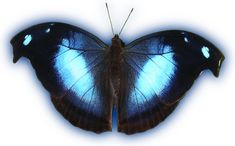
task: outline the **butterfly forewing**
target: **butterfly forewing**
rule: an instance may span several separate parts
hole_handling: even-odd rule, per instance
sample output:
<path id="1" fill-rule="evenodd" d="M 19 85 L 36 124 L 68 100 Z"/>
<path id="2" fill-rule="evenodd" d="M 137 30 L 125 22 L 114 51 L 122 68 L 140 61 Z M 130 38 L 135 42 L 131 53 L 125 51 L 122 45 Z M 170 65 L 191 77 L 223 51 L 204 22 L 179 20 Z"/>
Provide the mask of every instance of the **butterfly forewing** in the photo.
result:
<path id="1" fill-rule="evenodd" d="M 194 34 L 183 31 L 164 31 L 140 38 L 126 46 L 124 55 L 122 81 L 126 88 L 122 88 L 119 104 L 119 131 L 129 134 L 147 130 L 155 126 L 167 117 L 171 113 L 187 90 L 191 87 L 194 81 L 203 69 L 210 69 L 213 71 L 213 64 L 219 64 L 219 60 L 223 59 L 223 55 L 211 44 L 202 38 Z M 219 59 L 212 57 L 210 58 L 207 56 L 212 54 L 216 54 L 220 56 Z M 206 57 L 203 51 L 203 47 L 207 47 L 208 51 Z M 128 78 L 128 81 L 124 80 Z"/>
<path id="2" fill-rule="evenodd" d="M 18 34 L 12 41 L 14 47 L 15 57 L 20 55 L 23 56 L 28 57 L 36 71 L 37 76 L 44 86 L 51 94 L 51 98 L 55 106 L 62 115 L 74 125 L 84 129 L 99 132 L 110 130 L 111 126 L 111 105 L 112 101 L 109 94 L 108 80 L 105 75 L 106 65 L 106 55 L 105 51 L 107 46 L 94 36 L 78 28 L 66 24 L 56 23 L 46 23 L 44 24 L 36 25 Z"/>

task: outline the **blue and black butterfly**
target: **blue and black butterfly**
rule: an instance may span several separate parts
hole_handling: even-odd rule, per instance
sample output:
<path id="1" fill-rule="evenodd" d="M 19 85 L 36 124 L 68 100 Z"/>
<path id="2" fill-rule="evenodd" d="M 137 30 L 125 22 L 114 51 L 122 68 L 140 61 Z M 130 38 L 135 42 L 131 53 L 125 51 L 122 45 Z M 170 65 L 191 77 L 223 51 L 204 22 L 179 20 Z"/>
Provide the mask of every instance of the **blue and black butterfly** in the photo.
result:
<path id="1" fill-rule="evenodd" d="M 11 41 L 13 47 L 14 59 L 14 64 L 22 56 L 28 58 L 36 72 L 38 78 L 49 93 L 52 101 L 58 111 L 72 124 L 83 129 L 98 133 L 112 130 L 112 111 L 116 107 L 118 115 L 118 131 L 131 134 L 147 130 L 157 125 L 165 119 L 175 108 L 185 93 L 192 85 L 194 81 L 204 69 L 209 69 L 217 78 L 224 56 L 214 45 L 203 38 L 193 33 L 180 30 L 171 30 L 154 33 L 140 38 L 127 45 L 116 34 L 112 39 L 112 44 L 109 46 L 90 33 L 77 27 L 68 24 L 52 22 L 53 23 L 45 23 L 33 26 L 17 34 Z"/>

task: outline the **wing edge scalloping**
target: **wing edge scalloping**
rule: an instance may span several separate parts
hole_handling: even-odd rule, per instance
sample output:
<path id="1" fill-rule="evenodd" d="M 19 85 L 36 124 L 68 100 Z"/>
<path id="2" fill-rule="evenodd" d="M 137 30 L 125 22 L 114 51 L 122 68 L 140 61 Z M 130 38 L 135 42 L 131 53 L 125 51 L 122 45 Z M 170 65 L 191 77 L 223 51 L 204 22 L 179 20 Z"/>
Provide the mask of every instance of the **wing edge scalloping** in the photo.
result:
<path id="1" fill-rule="evenodd" d="M 51 95 L 51 100 L 54 106 L 64 119 L 67 119 L 65 120 L 73 125 L 73 126 L 78 127 L 85 130 L 92 132 L 94 132 L 98 134 L 103 132 L 112 131 L 112 125 L 110 121 L 105 119 L 101 118 L 97 120 L 97 118 L 95 119 L 96 121 L 95 123 L 91 124 L 94 119 L 92 120 L 88 120 L 80 117 L 78 122 L 73 119 L 75 117 L 70 118 L 68 117 L 69 115 L 63 110 L 65 105 L 66 104 L 61 104 L 62 102 L 58 100 L 58 98 L 57 97 L 53 97 L 53 95 Z M 83 115 L 87 112 L 82 111 L 84 110 L 76 109 L 80 114 L 78 115 Z M 88 124 L 83 124 L 86 123 L 89 122 Z M 72 108 L 74 108 L 73 106 Z"/>

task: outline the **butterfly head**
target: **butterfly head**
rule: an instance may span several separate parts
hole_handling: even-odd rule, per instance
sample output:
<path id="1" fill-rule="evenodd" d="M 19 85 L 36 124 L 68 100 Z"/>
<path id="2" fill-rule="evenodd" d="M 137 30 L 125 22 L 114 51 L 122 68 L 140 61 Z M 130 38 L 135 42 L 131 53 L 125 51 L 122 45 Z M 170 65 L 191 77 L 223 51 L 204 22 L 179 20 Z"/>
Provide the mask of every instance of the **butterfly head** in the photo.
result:
<path id="1" fill-rule="evenodd" d="M 112 46 L 116 46 L 119 47 L 117 46 L 124 47 L 125 44 L 124 43 L 119 37 L 119 35 L 115 34 L 113 38 L 112 39 Z"/>

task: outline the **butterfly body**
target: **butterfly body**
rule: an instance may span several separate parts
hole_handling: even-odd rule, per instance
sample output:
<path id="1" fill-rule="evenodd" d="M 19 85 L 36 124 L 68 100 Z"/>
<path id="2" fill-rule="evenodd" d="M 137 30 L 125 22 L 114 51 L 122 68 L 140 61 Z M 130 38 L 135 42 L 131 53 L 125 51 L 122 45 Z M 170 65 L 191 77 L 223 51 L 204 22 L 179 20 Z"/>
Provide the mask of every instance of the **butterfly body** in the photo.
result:
<path id="1" fill-rule="evenodd" d="M 127 45 L 116 35 L 113 37 L 111 46 L 107 45 L 99 39 L 90 33 L 74 26 L 62 23 L 52 22 L 33 26 L 17 34 L 11 41 L 13 48 L 14 57 L 13 61 L 16 62 L 22 56 L 29 59 L 35 71 L 38 78 L 47 91 L 50 93 L 51 99 L 57 110 L 72 124 L 83 129 L 98 133 L 112 130 L 112 112 L 115 107 L 118 113 L 118 131 L 128 134 L 132 134 L 147 130 L 157 125 L 165 119 L 175 108 L 185 93 L 192 85 L 194 81 L 204 69 L 208 69 L 212 71 L 215 76 L 219 76 L 219 70 L 224 57 L 222 53 L 211 43 L 205 39 L 195 34 L 186 31 L 178 30 L 171 30 L 154 33 L 140 38 Z"/>
<path id="2" fill-rule="evenodd" d="M 115 35 L 113 39 L 112 38 L 112 43 L 107 52 L 109 57 L 108 61 L 110 61 L 110 65 L 108 66 L 110 71 L 109 71 L 111 79 L 110 77 L 110 80 L 112 85 L 114 94 L 114 105 L 117 106 L 118 98 L 120 94 L 119 95 L 120 89 L 120 81 L 122 68 L 123 58 L 124 44 L 121 39 L 120 39 L 118 35 Z"/>

